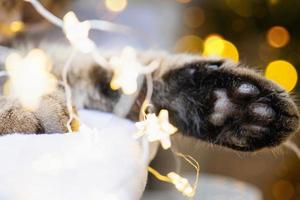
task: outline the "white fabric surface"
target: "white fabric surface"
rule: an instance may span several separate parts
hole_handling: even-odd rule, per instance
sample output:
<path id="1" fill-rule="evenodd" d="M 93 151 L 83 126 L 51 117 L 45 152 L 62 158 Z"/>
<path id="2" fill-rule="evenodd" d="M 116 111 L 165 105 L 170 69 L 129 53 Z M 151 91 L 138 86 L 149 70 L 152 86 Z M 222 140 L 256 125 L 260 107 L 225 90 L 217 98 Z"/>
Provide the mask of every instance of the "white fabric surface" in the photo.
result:
<path id="1" fill-rule="evenodd" d="M 147 177 L 147 172 L 146 165 L 143 161 L 144 151 L 143 146 L 140 142 L 133 139 L 132 135 L 136 130 L 134 124 L 128 120 L 122 119 L 110 114 L 84 110 L 79 112 L 82 121 L 91 128 L 97 128 L 97 132 L 90 131 L 90 129 L 83 129 L 77 134 L 28 135 L 16 134 L 0 137 L 0 199 L 3 200 L 113 200 L 134 200 L 140 198 L 144 190 Z"/>

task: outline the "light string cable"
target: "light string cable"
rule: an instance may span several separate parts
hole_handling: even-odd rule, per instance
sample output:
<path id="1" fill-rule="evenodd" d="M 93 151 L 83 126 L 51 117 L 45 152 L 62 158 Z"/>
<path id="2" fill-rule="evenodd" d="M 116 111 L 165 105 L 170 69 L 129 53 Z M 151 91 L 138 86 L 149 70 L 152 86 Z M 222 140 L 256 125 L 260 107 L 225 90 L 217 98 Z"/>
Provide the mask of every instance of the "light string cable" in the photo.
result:
<path id="1" fill-rule="evenodd" d="M 48 20 L 53 24 L 62 28 L 73 47 L 73 50 L 65 64 L 63 70 L 63 84 L 65 89 L 68 112 L 70 113 L 70 117 L 67 126 L 69 132 L 73 132 L 72 131 L 71 123 L 73 119 L 79 120 L 77 116 L 74 112 L 72 106 L 72 102 L 71 89 L 67 81 L 67 74 L 72 62 L 72 61 L 76 54 L 74 43 L 70 40 L 74 40 L 74 38 L 69 39 L 68 31 L 65 26 L 65 22 L 51 13 L 46 9 L 42 6 L 40 2 L 36 0 L 25 0 L 33 5 L 33 6 L 42 16 Z M 187 179 L 183 178 L 177 174 L 173 172 L 170 173 L 166 176 L 159 176 L 159 173 L 150 167 L 148 169 L 150 173 L 152 173 L 162 180 L 167 181 L 175 185 L 175 187 L 185 195 L 185 196 L 192 197 L 194 196 L 197 185 L 199 173 L 200 168 L 198 163 L 191 157 L 186 155 L 180 154 L 176 154 L 181 157 L 182 157 L 196 169 L 197 175 L 194 187 L 191 187 Z M 143 68 L 140 73 L 146 76 L 146 80 L 147 90 L 146 96 L 141 108 L 140 113 L 140 120 L 145 119 L 146 115 L 146 110 L 148 106 L 151 106 L 151 99 L 153 91 L 153 87 L 152 72 L 160 66 L 157 62 L 153 62 Z M 88 32 L 89 29 L 95 29 L 105 31 L 113 31 L 117 32 L 126 33 L 130 32 L 130 29 L 124 26 L 118 25 L 110 22 L 106 22 L 101 20 L 88 20 L 81 22 L 77 22 L 86 30 L 82 30 Z M 84 36 L 86 40 L 86 44 L 93 47 L 90 52 L 96 63 L 105 68 L 111 67 L 110 66 L 106 59 L 99 55 L 98 51 L 94 42 L 88 39 L 88 36 Z M 143 139 L 143 144 L 147 144 L 144 148 L 144 162 L 149 155 L 149 142 L 145 140 L 145 136 Z M 75 14 L 68 15 L 72 17 L 74 23 Z M 88 24 L 88 27 L 84 26 Z"/>
<path id="2" fill-rule="evenodd" d="M 174 184 L 178 191 L 182 192 L 183 194 L 184 195 L 190 198 L 193 198 L 197 189 L 198 184 L 199 180 L 200 170 L 200 166 L 198 162 L 192 156 L 173 151 L 173 153 L 177 156 L 182 158 L 185 160 L 195 169 L 196 173 L 196 177 L 193 186 L 190 186 L 190 185 L 186 179 L 173 172 L 169 173 L 166 177 L 158 172 L 158 171 L 151 167 L 148 167 L 148 171 L 158 179 L 158 180 Z M 147 90 L 146 97 L 142 105 L 142 107 L 140 111 L 140 120 L 144 120 L 146 116 L 146 110 L 150 105 L 151 107 L 151 99 L 153 91 L 153 81 L 152 77 L 150 72 L 150 74 L 146 74 L 146 80 Z M 152 68 L 153 71 L 160 65 L 156 64 L 158 66 Z M 144 159 L 148 157 L 148 155 L 144 155 Z M 145 141 L 145 137 L 143 137 L 143 141 Z M 149 150 L 146 152 L 149 153 Z M 151 72 L 151 70 L 148 71 Z M 149 148 L 148 145 L 147 148 Z"/>
<path id="3" fill-rule="evenodd" d="M 85 20 L 87 21 L 83 21 L 83 23 L 88 23 L 91 29 L 94 29 L 104 31 L 108 31 L 122 33 L 130 34 L 132 32 L 129 27 L 102 20 Z M 50 12 L 37 0 L 23 0 L 30 3 L 35 9 L 38 13 L 50 22 L 55 25 L 63 29 L 64 25 L 64 23 L 61 19 L 54 15 Z M 107 68 L 108 64 L 105 59 L 101 56 L 99 55 L 97 47 L 96 49 L 95 47 L 91 53 L 91 54 L 96 63 L 105 68 Z"/>
<path id="4" fill-rule="evenodd" d="M 67 123 L 67 128 L 69 132 L 73 132 L 71 125 L 71 124 L 74 119 L 80 122 L 80 120 L 78 116 L 74 113 L 72 102 L 72 94 L 70 86 L 68 83 L 67 74 L 68 76 L 68 71 L 74 58 L 76 55 L 76 50 L 74 49 L 73 48 L 63 68 L 62 76 L 64 89 L 65 89 L 66 98 L 67 108 L 69 115 L 69 119 Z"/>
<path id="5" fill-rule="evenodd" d="M 124 33 L 129 34 L 131 31 L 131 29 L 126 26 L 102 20 L 87 20 L 85 21 L 90 23 L 92 29 L 94 29 L 104 31 L 109 31 L 113 32 Z M 31 3 L 35 10 L 50 22 L 53 24 L 62 28 L 63 26 L 63 22 L 61 19 L 54 15 L 50 12 L 37 0 L 23 0 L 30 3 Z"/>
<path id="6" fill-rule="evenodd" d="M 146 33 L 142 33 L 132 29 L 127 26 L 110 22 L 109 21 L 101 20 L 96 19 L 98 20 L 91 19 L 93 20 L 87 20 L 83 21 L 83 23 L 87 23 L 89 24 L 91 29 L 103 31 L 106 31 L 115 32 L 128 35 L 130 34 L 134 34 L 145 39 L 145 41 L 149 43 L 148 45 L 150 45 L 150 39 L 149 37 Z M 64 24 L 62 20 L 50 12 L 37 0 L 23 0 L 30 3 L 35 8 L 37 12 L 50 22 L 55 25 L 61 28 L 63 28 Z M 91 53 L 95 62 L 104 68 L 108 69 L 109 68 L 109 64 L 107 62 L 99 53 L 95 48 Z M 152 44 L 154 42 L 152 41 L 151 41 Z"/>
<path id="7" fill-rule="evenodd" d="M 71 122 L 75 119 L 79 121 L 80 122 L 78 116 L 74 113 L 72 105 L 72 98 L 71 89 L 68 83 L 67 78 L 67 74 L 71 64 L 76 54 L 76 50 L 73 48 L 72 52 L 68 59 L 63 68 L 63 75 L 62 73 L 63 81 L 63 85 L 65 89 L 66 97 L 67 107 L 69 114 L 69 119 L 67 123 L 67 127 L 69 132 L 72 132 Z M 101 20 L 87 20 L 82 23 L 88 23 L 91 27 L 91 28 L 100 30 L 105 31 L 114 31 L 124 33 L 129 33 L 130 29 L 127 27 L 122 25 L 118 25 L 113 23 Z M 32 4 L 32 5 L 36 10 L 39 14 L 40 14 L 46 19 L 53 24 L 63 29 L 64 29 L 64 21 L 54 15 L 45 8 L 39 1 L 35 0 L 23 0 Z M 97 63 L 101 66 L 105 67 L 109 66 L 105 59 L 101 57 L 95 47 L 91 53 L 96 63 Z M 92 41 L 92 45 L 95 46 L 95 45 Z"/>
<path id="8" fill-rule="evenodd" d="M 174 153 L 179 157 L 180 157 L 187 161 L 196 171 L 196 176 L 193 186 L 193 195 L 194 195 L 197 189 L 199 181 L 200 171 L 200 165 L 198 161 L 190 155 L 185 154 L 177 152 L 172 152 Z"/>
<path id="9" fill-rule="evenodd" d="M 146 96 L 143 103 L 142 104 L 139 115 L 139 120 L 141 121 L 145 120 L 146 114 L 146 110 L 148 106 L 151 106 L 151 100 L 153 92 L 153 79 L 151 74 L 158 68 L 159 68 L 159 63 L 155 61 L 148 65 L 143 72 L 145 74 L 147 91 L 146 94 Z M 143 137 L 142 139 L 142 143 L 144 151 L 142 160 L 148 167 L 149 161 L 149 142 L 146 137 Z"/>
<path id="10" fill-rule="evenodd" d="M 158 171 L 151 167 L 148 167 L 148 171 L 155 177 L 159 180 L 165 182 L 171 183 L 175 185 L 176 189 L 181 192 L 185 196 L 186 196 L 191 199 L 193 198 L 196 192 L 199 180 L 200 170 L 200 166 L 199 164 L 192 156 L 183 154 L 181 153 L 177 153 L 175 152 L 176 155 L 184 159 L 185 160 L 195 169 L 196 173 L 196 177 L 193 186 L 190 185 L 187 179 L 182 177 L 176 173 L 175 172 L 171 172 L 166 175 L 161 175 Z"/>

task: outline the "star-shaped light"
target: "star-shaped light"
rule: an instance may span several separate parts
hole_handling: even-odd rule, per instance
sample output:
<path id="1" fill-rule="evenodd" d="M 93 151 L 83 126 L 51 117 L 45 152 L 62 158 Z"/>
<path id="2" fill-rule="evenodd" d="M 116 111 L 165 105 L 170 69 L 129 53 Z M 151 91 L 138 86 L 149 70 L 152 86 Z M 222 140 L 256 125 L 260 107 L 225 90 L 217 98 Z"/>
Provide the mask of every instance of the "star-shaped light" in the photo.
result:
<path id="1" fill-rule="evenodd" d="M 63 29 L 65 34 L 67 38 L 70 42 L 73 47 L 80 51 L 84 53 L 88 53 L 94 50 L 95 46 L 94 42 L 88 38 L 90 27 L 91 29 L 90 24 L 88 21 L 80 22 L 74 13 L 75 12 L 68 12 L 63 18 Z"/>
<path id="2" fill-rule="evenodd" d="M 51 63 L 48 57 L 42 50 L 38 49 L 33 49 L 23 58 L 17 53 L 12 53 L 7 57 L 5 65 L 9 78 L 4 87 L 4 94 L 8 96 L 12 96 L 18 98 L 21 102 L 24 107 L 30 109 L 35 109 L 39 104 L 40 98 L 44 95 L 48 94 L 54 91 L 56 86 L 57 82 L 56 78 L 50 73 L 51 67 Z"/>
<path id="3" fill-rule="evenodd" d="M 175 172 L 171 172 L 166 176 L 170 179 L 171 183 L 173 183 L 178 191 L 182 192 L 185 196 L 189 197 L 193 197 L 195 194 L 195 189 L 192 187 L 187 179 L 182 177 L 176 173 Z"/>
<path id="4" fill-rule="evenodd" d="M 136 135 L 137 138 L 145 135 L 147 138 L 149 142 L 160 141 L 161 144 L 164 149 L 167 149 L 171 147 L 171 144 L 170 135 L 174 134 L 177 130 L 177 128 L 173 126 L 173 125 L 169 123 L 169 115 L 167 110 L 163 109 L 164 110 L 161 110 L 158 116 L 158 117 L 154 114 L 153 113 L 149 114 L 147 114 L 144 121 L 135 123 L 137 128 L 138 128 L 138 131 Z"/>
<path id="5" fill-rule="evenodd" d="M 143 66 L 137 59 L 137 55 L 136 50 L 130 47 L 126 47 L 122 52 L 120 56 L 121 57 L 112 57 L 110 60 L 110 66 L 112 67 L 113 71 L 113 77 L 110 83 L 111 89 L 116 90 L 120 88 L 122 89 L 123 93 L 128 95 L 132 94 L 136 91 L 138 86 L 137 81 L 138 76 L 142 73 Z"/>

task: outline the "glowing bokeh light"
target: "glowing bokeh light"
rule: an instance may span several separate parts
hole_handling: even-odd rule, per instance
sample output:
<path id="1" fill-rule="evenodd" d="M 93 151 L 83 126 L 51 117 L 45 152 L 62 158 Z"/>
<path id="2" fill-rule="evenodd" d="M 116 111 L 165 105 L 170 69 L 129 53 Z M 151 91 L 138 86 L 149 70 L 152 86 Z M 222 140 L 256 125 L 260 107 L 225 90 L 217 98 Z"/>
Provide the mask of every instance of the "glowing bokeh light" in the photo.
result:
<path id="1" fill-rule="evenodd" d="M 15 53 L 11 53 L 7 58 L 5 63 L 7 72 L 9 76 L 8 80 L 4 86 L 4 93 L 6 96 L 10 96 L 18 98 L 26 109 L 32 110 L 36 109 L 39 105 L 40 98 L 44 95 L 49 94 L 55 90 L 57 83 L 56 77 L 50 73 L 51 67 L 51 63 L 48 57 L 42 50 L 38 49 L 32 49 L 23 59 L 19 54 Z"/>
<path id="2" fill-rule="evenodd" d="M 182 37 L 176 42 L 175 51 L 178 52 L 182 52 L 197 53 L 201 53 L 203 49 L 203 40 L 199 37 L 195 35 L 187 35 Z"/>
<path id="3" fill-rule="evenodd" d="M 10 26 L 10 30 L 14 32 L 19 32 L 23 30 L 24 28 L 24 23 L 21 21 L 15 21 L 11 23 Z"/>
<path id="4" fill-rule="evenodd" d="M 105 4 L 107 8 L 108 9 L 113 12 L 120 12 L 124 10 L 127 6 L 127 2 L 128 4 L 127 0 L 105 0 Z"/>
<path id="5" fill-rule="evenodd" d="M 143 66 L 141 64 L 137 59 L 137 54 L 136 50 L 131 47 L 125 47 L 119 57 L 115 56 L 111 57 L 110 61 L 109 62 L 113 70 L 113 76 L 110 85 L 113 90 L 117 90 L 121 88 L 124 94 L 130 95 L 136 92 L 138 85 L 137 79 L 141 72 Z"/>
<path id="6" fill-rule="evenodd" d="M 167 149 L 171 147 L 171 141 L 170 136 L 175 133 L 176 133 L 177 129 L 176 127 L 169 123 L 169 114 L 167 110 L 163 109 L 159 112 L 159 115 L 157 116 L 153 113 L 147 114 L 144 121 L 138 122 L 135 124 L 138 130 L 138 131 L 134 137 L 138 138 L 145 135 L 147 138 L 149 142 L 151 142 L 160 141 L 161 145 L 162 145 L 163 149 Z"/>
<path id="7" fill-rule="evenodd" d="M 70 11 L 63 18 L 63 29 L 66 36 L 74 48 L 84 53 L 88 53 L 94 50 L 95 46 L 92 40 L 90 40 L 88 36 L 90 30 L 90 26 L 89 22 L 85 21 L 86 22 L 80 22 L 74 12 Z"/>
<path id="8" fill-rule="evenodd" d="M 199 7 L 189 7 L 184 13 L 184 23 L 190 28 L 197 28 L 204 24 L 205 18 L 204 11 Z"/>
<path id="9" fill-rule="evenodd" d="M 223 38 L 217 35 L 210 35 L 212 36 L 208 36 L 204 43 L 204 51 L 202 55 L 212 57 L 210 56 L 215 56 L 223 58 L 227 58 L 237 62 L 239 61 L 239 54 L 237 48 L 230 42 L 226 40 L 222 39 Z"/>
<path id="10" fill-rule="evenodd" d="M 0 23 L 0 39 L 2 34 L 2 36 L 6 36 L 10 37 L 13 36 L 17 33 L 23 31 L 25 27 L 24 23 L 21 21 L 14 21 L 8 24 Z"/>
<path id="11" fill-rule="evenodd" d="M 283 47 L 287 45 L 290 39 L 290 35 L 287 29 L 283 27 L 279 26 L 275 26 L 271 28 L 270 28 L 267 34 L 267 40 L 268 42 L 272 47 L 279 48 Z"/>
<path id="12" fill-rule="evenodd" d="M 289 92 L 294 89 L 294 88 L 296 85 L 298 77 L 297 72 L 293 65 L 290 63 L 286 61 L 282 60 L 278 60 L 270 63 L 267 67 L 265 73 L 265 77 L 275 82 L 285 89 L 288 93 Z"/>
<path id="13" fill-rule="evenodd" d="M 182 177 L 176 173 L 175 172 L 171 172 L 169 173 L 168 173 L 167 177 L 170 178 L 171 182 L 175 185 L 176 189 L 181 192 L 186 196 L 190 198 L 194 197 L 195 193 L 195 191 L 193 187 L 192 187 L 187 179 Z"/>

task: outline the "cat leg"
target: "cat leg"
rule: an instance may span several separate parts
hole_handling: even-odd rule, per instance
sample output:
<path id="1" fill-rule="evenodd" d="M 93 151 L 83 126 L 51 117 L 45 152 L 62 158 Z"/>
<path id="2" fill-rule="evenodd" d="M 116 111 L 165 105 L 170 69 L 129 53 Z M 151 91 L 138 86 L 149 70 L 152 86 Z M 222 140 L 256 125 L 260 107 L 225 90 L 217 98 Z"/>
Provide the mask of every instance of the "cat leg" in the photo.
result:
<path id="1" fill-rule="evenodd" d="M 211 143 L 220 145 L 237 150 L 246 151 L 252 151 L 266 147 L 272 147 L 281 143 L 292 133 L 298 130 L 299 126 L 299 113 L 295 104 L 289 95 L 279 86 L 256 73 L 252 70 L 225 60 L 219 60 L 219 61 L 199 58 L 198 61 L 189 62 L 170 70 L 166 72 L 160 77 L 156 77 L 154 83 L 154 91 L 152 101 L 158 111 L 165 108 L 170 111 L 170 120 L 183 134 L 195 137 Z"/>
<path id="2" fill-rule="evenodd" d="M 44 96 L 41 100 L 39 105 L 37 109 L 33 111 L 28 110 L 23 107 L 18 100 L 10 97 L 0 97 L 0 135 L 3 135 L 13 133 L 18 133 L 29 134 L 33 133 L 37 134 L 48 133 L 63 133 L 68 131 L 66 125 L 69 118 L 66 106 L 65 107 L 64 95 L 61 91 L 57 91 L 52 94 Z"/>

